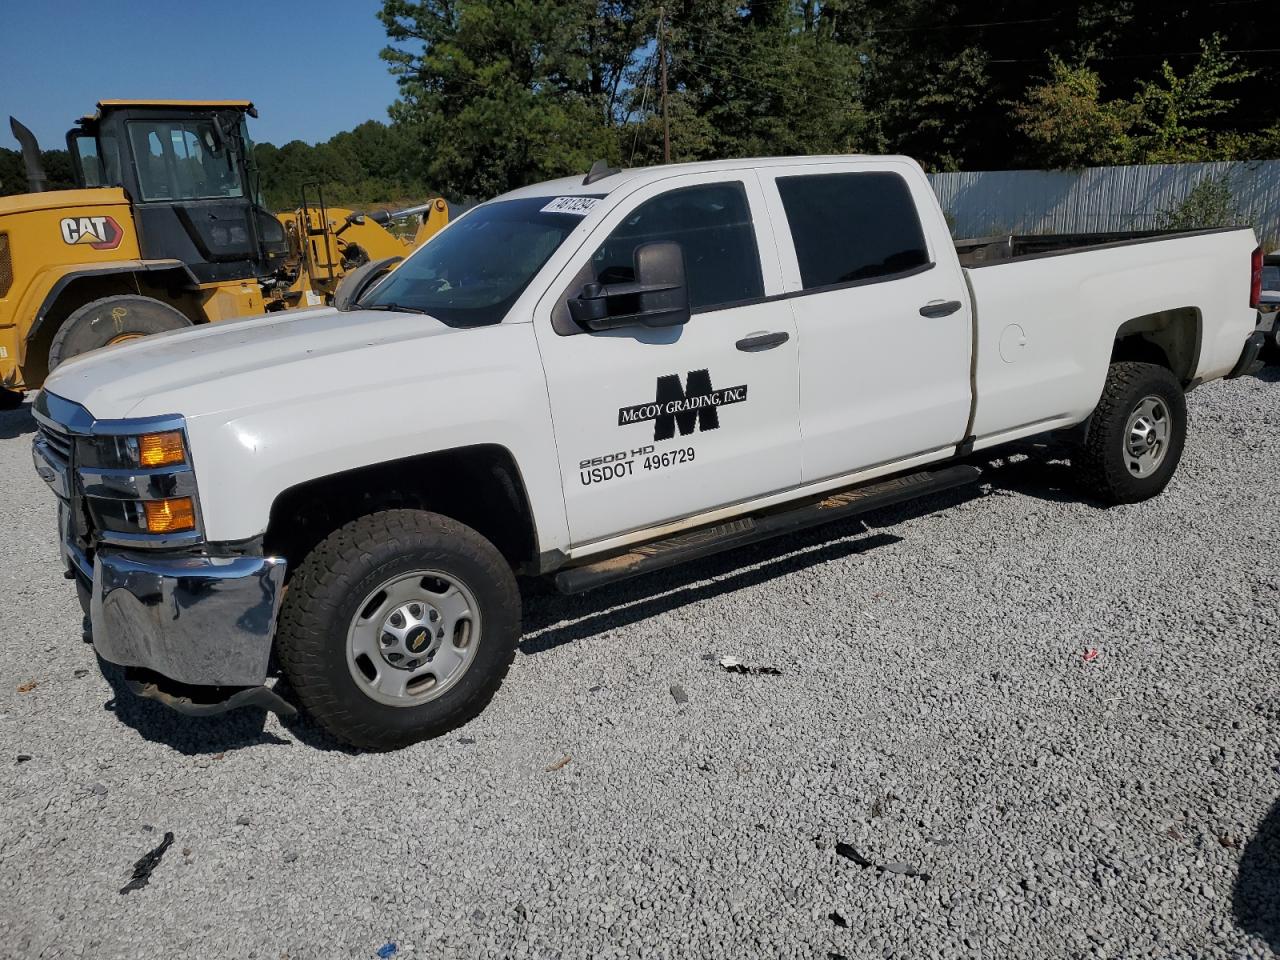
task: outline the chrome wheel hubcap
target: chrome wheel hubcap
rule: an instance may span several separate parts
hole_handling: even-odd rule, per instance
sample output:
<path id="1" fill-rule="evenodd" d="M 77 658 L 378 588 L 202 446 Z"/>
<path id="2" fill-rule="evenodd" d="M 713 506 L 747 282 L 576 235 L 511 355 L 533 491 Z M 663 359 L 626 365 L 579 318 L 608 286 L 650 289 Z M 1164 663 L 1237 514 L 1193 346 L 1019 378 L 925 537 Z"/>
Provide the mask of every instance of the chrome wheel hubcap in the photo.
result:
<path id="1" fill-rule="evenodd" d="M 1170 430 L 1170 419 L 1167 407 L 1161 397 L 1147 396 L 1137 404 L 1130 416 L 1125 433 L 1124 450 L 1126 467 L 1133 476 L 1140 478 L 1148 477 L 1157 470 L 1163 461 L 1167 452 Z"/>
<path id="2" fill-rule="evenodd" d="M 474 594 L 461 580 L 438 571 L 422 570 L 399 575 L 381 584 L 366 597 L 353 617 L 348 631 L 347 660 L 352 677 L 363 692 L 372 699 L 391 706 L 415 706 L 436 699 L 457 683 L 474 660 L 480 637 L 480 614 Z"/>

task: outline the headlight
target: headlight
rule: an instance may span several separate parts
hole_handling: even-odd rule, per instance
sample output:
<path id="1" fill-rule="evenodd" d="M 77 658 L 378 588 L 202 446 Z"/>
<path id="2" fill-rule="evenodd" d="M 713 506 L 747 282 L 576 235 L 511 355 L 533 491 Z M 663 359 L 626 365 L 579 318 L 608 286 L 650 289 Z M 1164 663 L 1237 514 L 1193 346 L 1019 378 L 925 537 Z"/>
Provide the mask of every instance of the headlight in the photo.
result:
<path id="1" fill-rule="evenodd" d="M 160 432 L 131 435 L 101 435 L 82 439 L 79 451 L 78 462 L 85 466 L 109 469 L 147 469 L 186 464 L 187 458 L 182 430 Z"/>
<path id="2" fill-rule="evenodd" d="M 168 432 L 142 435 L 137 441 L 139 463 L 143 467 L 150 468 L 185 463 L 186 458 L 182 434 L 179 430 Z"/>
<path id="3" fill-rule="evenodd" d="M 163 418 L 162 429 L 145 432 L 148 422 L 96 421 L 93 435 L 78 437 L 75 460 L 77 480 L 85 498 L 85 503 L 103 541 L 117 545 L 167 547 L 193 544 L 199 541 L 201 524 L 195 479 L 183 429 L 179 418 Z"/>

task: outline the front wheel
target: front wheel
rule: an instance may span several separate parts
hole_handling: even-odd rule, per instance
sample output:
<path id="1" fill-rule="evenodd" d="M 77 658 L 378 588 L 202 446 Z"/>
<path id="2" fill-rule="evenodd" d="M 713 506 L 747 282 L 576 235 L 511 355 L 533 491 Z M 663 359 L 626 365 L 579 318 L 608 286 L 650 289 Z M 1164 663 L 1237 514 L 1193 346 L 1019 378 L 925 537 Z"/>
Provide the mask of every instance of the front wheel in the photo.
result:
<path id="1" fill-rule="evenodd" d="M 1153 363 L 1121 362 L 1110 365 L 1101 400 L 1090 419 L 1084 441 L 1072 463 L 1081 484 L 1096 498 L 1107 504 L 1135 503 L 1156 496 L 1165 488 L 1179 464 L 1188 430 L 1185 397 L 1179 382 L 1169 370 Z"/>
<path id="2" fill-rule="evenodd" d="M 520 635 L 519 593 L 512 571 L 497 549 L 477 532 L 447 517 L 416 510 L 395 509 L 378 512 L 348 523 L 318 544 L 294 574 L 281 613 L 276 645 L 283 672 L 307 712 L 336 737 L 362 749 L 393 749 L 446 732 L 476 715 L 491 700 L 511 664 Z"/>

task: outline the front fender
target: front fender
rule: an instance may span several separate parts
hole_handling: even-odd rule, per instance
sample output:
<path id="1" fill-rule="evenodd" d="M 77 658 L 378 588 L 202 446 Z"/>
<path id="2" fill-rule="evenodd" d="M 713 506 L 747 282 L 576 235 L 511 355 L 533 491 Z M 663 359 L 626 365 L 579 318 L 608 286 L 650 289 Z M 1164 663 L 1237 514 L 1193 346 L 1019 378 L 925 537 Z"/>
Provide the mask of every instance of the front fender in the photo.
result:
<path id="1" fill-rule="evenodd" d="M 401 344 L 343 354 L 318 355 L 288 367 L 269 371 L 275 380 L 255 383 L 237 375 L 218 382 L 201 407 L 216 402 L 219 392 L 234 396 L 237 390 L 252 389 L 262 394 L 259 402 L 186 418 L 207 537 L 213 541 L 240 541 L 260 535 L 267 529 L 273 502 L 285 491 L 316 479 L 421 455 L 489 443 L 509 450 L 524 481 L 537 537 L 544 550 L 567 547 L 568 534 L 546 389 L 530 324 L 513 324 L 459 332 L 457 336 L 436 338 L 433 347 L 419 352 L 413 345 Z"/>

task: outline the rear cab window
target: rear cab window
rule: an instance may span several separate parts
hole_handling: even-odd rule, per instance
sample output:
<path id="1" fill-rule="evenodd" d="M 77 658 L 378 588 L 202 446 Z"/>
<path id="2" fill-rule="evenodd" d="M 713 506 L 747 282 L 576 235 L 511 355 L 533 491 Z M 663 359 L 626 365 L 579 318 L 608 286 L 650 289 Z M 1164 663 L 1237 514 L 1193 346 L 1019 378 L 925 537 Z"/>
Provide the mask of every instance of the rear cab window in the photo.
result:
<path id="1" fill-rule="evenodd" d="M 906 180 L 897 173 L 885 171 L 784 175 L 775 179 L 796 256 L 804 292 L 889 280 L 930 268 L 932 264 L 917 208 Z"/>

